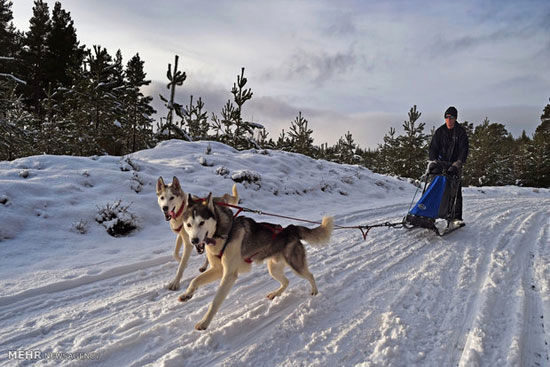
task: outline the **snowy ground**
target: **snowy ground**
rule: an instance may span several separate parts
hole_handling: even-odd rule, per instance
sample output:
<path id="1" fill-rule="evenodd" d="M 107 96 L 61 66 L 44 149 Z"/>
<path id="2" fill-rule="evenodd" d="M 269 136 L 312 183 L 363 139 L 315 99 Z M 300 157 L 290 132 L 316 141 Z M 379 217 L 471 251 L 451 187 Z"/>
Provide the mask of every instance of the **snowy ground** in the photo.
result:
<path id="1" fill-rule="evenodd" d="M 457 366 L 550 366 L 550 190 L 511 187 L 497 188 L 466 188 L 464 194 L 466 227 L 441 239 L 427 230 L 373 229 L 365 242 L 357 230 L 335 231 L 330 246 L 307 249 L 310 268 L 317 280 L 320 294 L 312 298 L 307 282 L 286 271 L 291 283 L 285 294 L 271 302 L 264 296 L 278 286 L 262 264 L 241 276 L 207 331 L 198 333 L 192 326 L 203 316 L 218 286 L 214 283 L 199 290 L 193 299 L 183 305 L 176 300 L 179 293 L 164 289 L 175 273 L 177 265 L 171 256 L 175 239 L 156 204 L 155 181 L 161 174 L 168 182 L 176 174 L 186 191 L 201 195 L 229 192 L 234 180 L 247 171 L 259 181 L 238 183 L 242 206 L 309 219 L 320 219 L 325 214 L 335 215 L 336 224 L 347 225 L 400 220 L 407 210 L 416 188 L 407 182 L 375 174 L 361 167 L 340 165 L 283 152 L 238 151 L 212 142 L 212 154 L 205 154 L 207 143 L 186 143 L 169 140 L 154 149 L 131 154 L 130 161 L 110 156 L 88 158 L 37 156 L 0 164 L 0 365 L 201 366 Z M 121 200 L 138 219 L 140 228 L 127 237 L 113 238 L 95 220 L 99 207 Z M 95 352 L 100 360 L 9 360 L 9 350 L 70 353 Z M 182 281 L 183 289 L 196 274 L 204 258 L 194 253 Z"/>

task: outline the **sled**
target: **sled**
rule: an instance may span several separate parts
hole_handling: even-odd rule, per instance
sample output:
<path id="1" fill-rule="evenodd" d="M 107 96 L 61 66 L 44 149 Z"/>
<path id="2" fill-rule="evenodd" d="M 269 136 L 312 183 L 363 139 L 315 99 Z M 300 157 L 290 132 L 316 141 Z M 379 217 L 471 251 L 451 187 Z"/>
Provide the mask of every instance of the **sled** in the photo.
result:
<path id="1" fill-rule="evenodd" d="M 452 232 L 464 226 L 464 222 L 454 220 L 457 194 L 460 187 L 460 177 L 443 174 L 437 174 L 435 175 L 426 175 L 426 178 L 421 198 L 409 212 L 403 221 L 403 226 L 408 229 L 419 228 L 424 228 L 432 230 L 439 236 L 443 236 Z"/>

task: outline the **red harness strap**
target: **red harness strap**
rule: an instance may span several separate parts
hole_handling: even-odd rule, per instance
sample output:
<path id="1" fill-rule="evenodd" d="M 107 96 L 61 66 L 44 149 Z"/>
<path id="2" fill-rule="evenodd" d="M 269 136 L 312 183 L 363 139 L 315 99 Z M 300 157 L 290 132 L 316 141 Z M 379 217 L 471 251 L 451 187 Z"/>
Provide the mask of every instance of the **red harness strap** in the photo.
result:
<path id="1" fill-rule="evenodd" d="M 278 234 L 285 229 L 280 225 L 275 225 L 275 226 L 265 223 L 261 223 L 264 227 L 268 228 L 273 234 L 272 235 L 272 239 L 275 239 Z"/>
<path id="2" fill-rule="evenodd" d="M 171 211 L 170 214 L 172 218 L 170 219 L 177 219 L 177 217 L 181 216 L 184 210 L 185 204 L 184 202 L 181 207 L 176 214 L 174 211 Z M 179 227 L 172 230 L 176 233 L 179 233 L 183 227 L 183 222 L 182 225 Z"/>
<path id="3" fill-rule="evenodd" d="M 253 261 L 252 258 L 253 257 L 259 253 L 255 253 L 255 254 L 247 258 L 243 259 L 245 262 L 250 264 Z"/>
<path id="4" fill-rule="evenodd" d="M 236 213 L 234 214 L 234 218 L 238 216 L 244 209 L 245 208 L 241 207 L 223 202 L 215 202 L 215 204 L 220 206 L 232 208 L 238 209 Z"/>
<path id="5" fill-rule="evenodd" d="M 245 262 L 251 264 L 253 260 L 251 259 L 259 253 L 259 251 L 251 256 L 243 259 Z M 217 256 L 220 260 L 221 259 L 225 250 L 227 243 L 227 241 L 222 248 L 219 254 L 215 256 Z"/>
<path id="6" fill-rule="evenodd" d="M 185 202 L 178 211 L 177 213 L 174 213 L 174 211 L 169 212 L 170 216 L 171 214 L 172 219 L 177 219 L 183 213 L 185 205 Z"/>

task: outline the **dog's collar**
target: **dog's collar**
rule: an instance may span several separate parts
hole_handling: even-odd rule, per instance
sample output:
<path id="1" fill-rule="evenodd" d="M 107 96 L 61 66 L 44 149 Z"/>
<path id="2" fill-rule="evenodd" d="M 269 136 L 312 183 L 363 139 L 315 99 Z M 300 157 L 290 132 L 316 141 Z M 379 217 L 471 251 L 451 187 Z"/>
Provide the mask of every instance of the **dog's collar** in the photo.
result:
<path id="1" fill-rule="evenodd" d="M 179 233 L 182 229 L 184 225 L 183 223 L 177 228 L 172 230 L 175 231 L 173 232 Z"/>
<path id="2" fill-rule="evenodd" d="M 176 214 L 174 211 L 169 212 L 172 218 L 170 219 L 177 219 L 183 212 L 185 205 L 185 203 L 183 203 L 181 207 Z M 181 229 L 180 227 L 179 229 Z M 178 231 L 179 233 L 179 230 Z"/>

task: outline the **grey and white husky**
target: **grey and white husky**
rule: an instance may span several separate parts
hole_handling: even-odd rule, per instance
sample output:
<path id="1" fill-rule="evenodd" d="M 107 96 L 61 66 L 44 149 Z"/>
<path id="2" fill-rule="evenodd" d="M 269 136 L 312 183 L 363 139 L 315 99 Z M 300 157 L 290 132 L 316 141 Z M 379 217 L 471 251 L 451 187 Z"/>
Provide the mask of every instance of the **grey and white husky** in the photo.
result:
<path id="1" fill-rule="evenodd" d="M 312 295 L 316 295 L 318 291 L 314 278 L 308 268 L 305 249 L 301 240 L 313 245 L 327 243 L 330 239 L 333 227 L 333 217 L 324 217 L 320 226 L 312 229 L 301 226 L 290 225 L 284 228 L 276 224 L 257 222 L 245 216 L 234 218 L 231 209 L 214 204 L 211 193 L 206 200 L 201 202 L 193 202 L 189 196 L 187 200 L 189 204 L 182 215 L 186 232 L 199 251 L 205 248 L 210 268 L 192 280 L 185 293 L 178 298 L 182 302 L 191 299 L 195 291 L 201 286 L 221 278 L 221 282 L 213 301 L 201 321 L 194 326 L 198 330 L 206 330 L 237 278 L 238 273 L 250 271 L 252 262 L 259 263 L 266 259 L 269 272 L 273 278 L 280 282 L 280 287 L 266 296 L 271 300 L 283 293 L 289 282 L 284 273 L 284 269 L 287 264 L 296 274 L 310 281 Z"/>
<path id="2" fill-rule="evenodd" d="M 167 285 L 167 288 L 174 291 L 179 289 L 181 278 L 186 267 L 193 247 L 186 232 L 183 227 L 183 213 L 188 203 L 186 194 L 182 189 L 178 179 L 174 176 L 171 184 L 166 185 L 162 177 L 158 178 L 156 189 L 158 204 L 162 211 L 166 220 L 170 222 L 170 227 L 173 232 L 177 234 L 176 243 L 173 255 L 174 258 L 179 264 L 175 278 Z M 237 205 L 240 200 L 235 183 L 232 188 L 232 195 L 226 194 L 218 198 L 214 198 L 214 201 Z M 207 259 L 203 266 L 199 269 L 201 272 L 205 271 L 208 264 Z M 183 252 L 183 256 L 179 255 L 182 242 L 184 245 Z"/>

